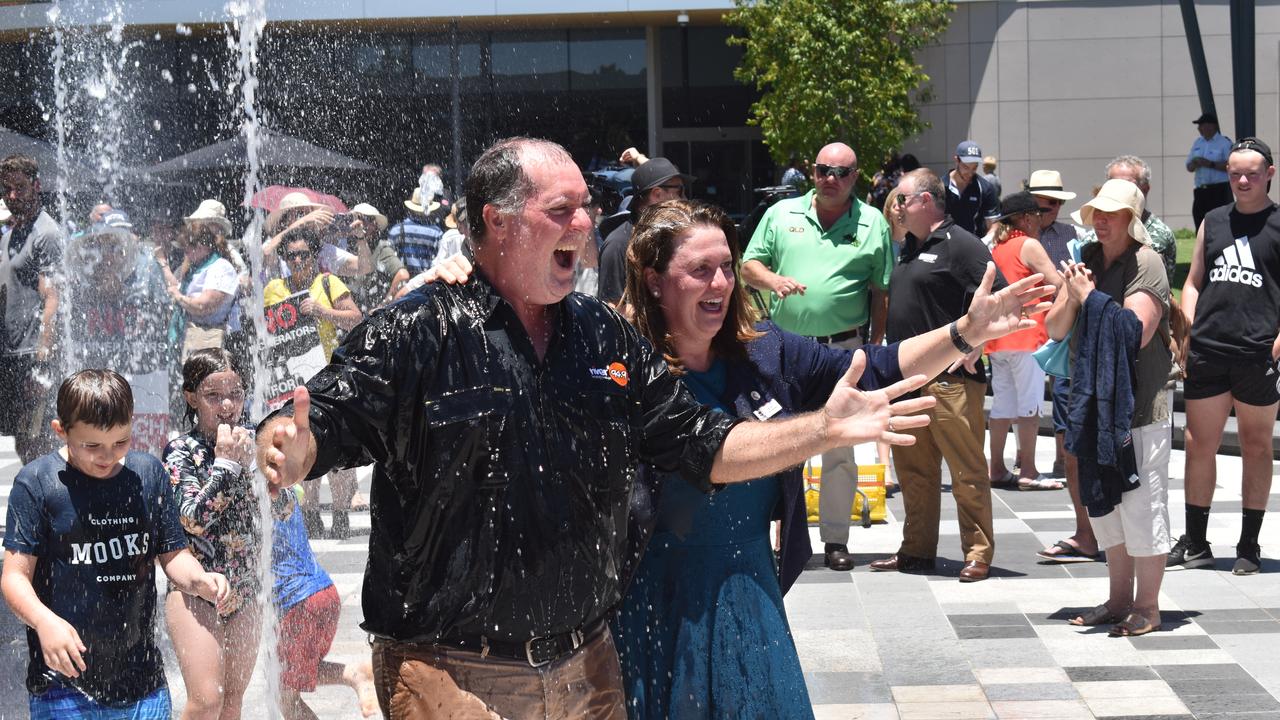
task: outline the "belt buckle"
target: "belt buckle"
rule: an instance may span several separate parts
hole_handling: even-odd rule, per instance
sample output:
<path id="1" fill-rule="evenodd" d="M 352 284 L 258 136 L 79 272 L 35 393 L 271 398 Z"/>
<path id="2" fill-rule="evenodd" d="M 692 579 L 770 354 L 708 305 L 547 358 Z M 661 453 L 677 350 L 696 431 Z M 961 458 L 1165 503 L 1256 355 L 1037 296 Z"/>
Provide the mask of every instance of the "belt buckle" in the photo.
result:
<path id="1" fill-rule="evenodd" d="M 533 650 L 533 643 L 540 641 L 550 641 L 551 637 L 535 636 L 525 642 L 526 660 L 532 668 L 538 668 L 547 665 L 555 659 L 554 648 L 552 657 L 539 661 L 534 659 Z M 580 630 L 574 630 L 569 633 L 569 636 L 572 641 L 572 650 L 578 649 L 583 644 L 583 636 Z"/>

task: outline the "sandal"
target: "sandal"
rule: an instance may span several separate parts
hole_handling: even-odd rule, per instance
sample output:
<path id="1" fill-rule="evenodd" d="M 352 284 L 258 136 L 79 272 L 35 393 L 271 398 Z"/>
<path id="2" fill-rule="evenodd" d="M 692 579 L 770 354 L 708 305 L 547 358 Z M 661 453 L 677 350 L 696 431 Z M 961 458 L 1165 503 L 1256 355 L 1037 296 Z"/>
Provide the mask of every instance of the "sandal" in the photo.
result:
<path id="1" fill-rule="evenodd" d="M 1046 491 L 1061 490 L 1065 488 L 1065 484 L 1061 481 L 1050 478 L 1042 474 L 1033 479 L 1017 479 L 1017 486 L 1020 491 Z"/>
<path id="2" fill-rule="evenodd" d="M 1088 626 L 1097 626 L 1105 624 L 1114 623 L 1122 619 L 1110 610 L 1105 604 L 1103 604 L 1081 613 L 1076 617 L 1068 621 L 1068 624 L 1079 627 Z"/>
<path id="3" fill-rule="evenodd" d="M 1129 613 L 1125 618 L 1111 628 L 1108 634 L 1112 637 L 1135 637 L 1143 635 L 1159 630 L 1161 626 L 1152 624 L 1146 617 L 1137 613 Z"/>
<path id="4" fill-rule="evenodd" d="M 991 480 L 990 487 L 994 489 L 1012 489 L 1018 486 L 1018 477 L 1007 470 L 1001 478 Z"/>
<path id="5" fill-rule="evenodd" d="M 1047 561 L 1057 563 L 1071 563 L 1096 562 L 1102 560 L 1102 555 L 1100 551 L 1091 555 L 1083 551 L 1077 546 L 1065 540 L 1059 540 L 1050 548 L 1037 552 L 1037 556 Z M 1059 552 L 1051 552 L 1055 548 Z"/>

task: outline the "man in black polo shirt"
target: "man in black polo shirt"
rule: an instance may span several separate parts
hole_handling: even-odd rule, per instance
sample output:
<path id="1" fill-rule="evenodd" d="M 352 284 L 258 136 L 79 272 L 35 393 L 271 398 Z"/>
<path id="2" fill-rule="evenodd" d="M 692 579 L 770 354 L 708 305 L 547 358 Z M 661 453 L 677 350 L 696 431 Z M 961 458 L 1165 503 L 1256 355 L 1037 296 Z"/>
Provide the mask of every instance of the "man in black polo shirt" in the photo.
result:
<path id="1" fill-rule="evenodd" d="M 925 168 L 905 174 L 899 183 L 898 211 L 909 233 L 889 285 L 888 341 L 894 342 L 950 324 L 953 343 L 969 354 L 923 388 L 922 393 L 937 400 L 930 426 L 911 431 L 918 441 L 912 446 L 892 449 L 903 495 L 905 508 L 902 545 L 896 555 L 870 563 L 871 570 L 926 571 L 934 570 L 939 531 L 941 463 L 945 458 L 951 474 L 952 493 L 956 503 L 965 563 L 959 578 L 963 583 L 984 580 L 988 576 L 994 550 L 990 483 L 984 451 L 985 427 L 983 404 L 987 378 L 981 362 L 982 347 L 970 347 L 954 323 L 964 315 L 989 266 L 997 276 L 994 287 L 1006 285 L 991 262 L 990 252 L 978 238 L 958 226 L 945 212 L 945 190 L 938 176 Z"/>
<path id="2" fill-rule="evenodd" d="M 946 213 L 957 226 L 978 237 L 984 236 L 990 223 L 999 216 L 999 198 L 995 187 L 977 171 L 983 157 L 981 148 L 972 141 L 966 140 L 957 146 L 954 158 L 954 167 L 948 174 L 946 180 L 945 207 Z"/>
<path id="3" fill-rule="evenodd" d="M 1225 165 L 1235 203 L 1208 211 L 1199 229 L 1181 304 L 1191 324 L 1184 393 L 1186 401 L 1186 532 L 1169 553 L 1167 566 L 1190 568 L 1214 564 L 1207 536 L 1207 525 L 1216 482 L 1216 455 L 1227 418 L 1234 408 L 1243 463 L 1242 524 L 1233 574 L 1250 575 L 1260 571 L 1259 534 L 1272 483 L 1274 426 L 1280 401 L 1280 379 L 1275 362 L 1280 350 L 1280 216 L 1267 191 L 1275 172 L 1270 149 L 1255 138 L 1245 138 L 1231 147 Z"/>

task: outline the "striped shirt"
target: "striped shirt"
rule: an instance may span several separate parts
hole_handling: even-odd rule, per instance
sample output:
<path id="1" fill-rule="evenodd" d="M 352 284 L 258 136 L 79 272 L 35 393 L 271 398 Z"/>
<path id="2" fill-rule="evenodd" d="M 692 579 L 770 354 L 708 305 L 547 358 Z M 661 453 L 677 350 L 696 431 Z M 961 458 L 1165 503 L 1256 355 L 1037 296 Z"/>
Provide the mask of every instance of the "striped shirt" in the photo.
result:
<path id="1" fill-rule="evenodd" d="M 390 230 L 389 239 L 411 277 L 430 268 L 437 254 L 439 243 L 443 233 L 443 228 L 436 224 L 421 222 L 410 215 Z"/>

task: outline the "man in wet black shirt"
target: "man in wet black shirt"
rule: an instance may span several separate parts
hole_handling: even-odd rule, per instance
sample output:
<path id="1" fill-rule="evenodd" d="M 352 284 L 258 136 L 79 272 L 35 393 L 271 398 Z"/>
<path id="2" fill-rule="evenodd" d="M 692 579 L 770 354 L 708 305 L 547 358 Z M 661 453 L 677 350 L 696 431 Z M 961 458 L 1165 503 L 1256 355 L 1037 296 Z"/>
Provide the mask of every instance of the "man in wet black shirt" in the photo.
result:
<path id="1" fill-rule="evenodd" d="M 367 319 L 334 354 L 333 363 L 296 392 L 294 402 L 259 426 L 259 463 L 274 490 L 331 469 L 374 462 L 370 554 L 363 587 L 364 628 L 374 636 L 374 663 L 382 706 L 394 717 L 460 716 L 488 712 L 506 716 L 625 718 L 619 668 L 604 619 L 622 593 L 619 571 L 626 546 L 628 498 L 640 462 L 677 472 L 702 487 L 772 474 L 829 448 L 880 439 L 904 441 L 899 431 L 920 426 L 927 399 L 889 406 L 889 399 L 923 382 L 917 378 L 868 394 L 854 388 L 864 360 L 860 353 L 823 411 L 778 422 L 741 424 L 699 405 L 627 322 L 596 299 L 572 293 L 576 261 L 590 238 L 589 195 L 580 172 L 564 149 L 550 142 L 518 138 L 498 142 L 477 160 L 465 187 L 478 272 L 466 285 L 429 285 Z"/>

